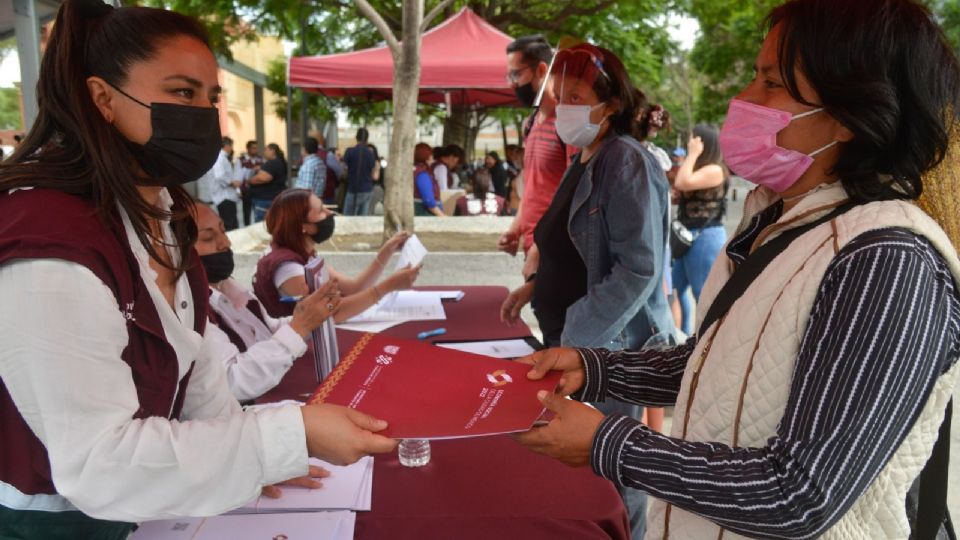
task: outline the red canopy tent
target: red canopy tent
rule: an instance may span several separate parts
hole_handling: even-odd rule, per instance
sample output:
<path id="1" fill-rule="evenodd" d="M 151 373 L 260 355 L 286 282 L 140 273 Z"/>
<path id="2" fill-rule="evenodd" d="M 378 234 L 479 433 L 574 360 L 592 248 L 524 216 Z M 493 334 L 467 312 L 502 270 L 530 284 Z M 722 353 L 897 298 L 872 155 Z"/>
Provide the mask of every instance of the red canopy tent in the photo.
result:
<path id="1" fill-rule="evenodd" d="M 420 102 L 475 106 L 506 106 L 519 105 L 512 89 L 506 80 L 506 47 L 513 39 L 488 23 L 466 7 L 452 17 L 422 35 Z M 353 97 L 371 100 L 390 99 L 392 94 L 393 64 L 391 51 L 385 46 L 357 51 L 321 56 L 291 58 L 288 67 L 288 85 L 334 97 Z"/>

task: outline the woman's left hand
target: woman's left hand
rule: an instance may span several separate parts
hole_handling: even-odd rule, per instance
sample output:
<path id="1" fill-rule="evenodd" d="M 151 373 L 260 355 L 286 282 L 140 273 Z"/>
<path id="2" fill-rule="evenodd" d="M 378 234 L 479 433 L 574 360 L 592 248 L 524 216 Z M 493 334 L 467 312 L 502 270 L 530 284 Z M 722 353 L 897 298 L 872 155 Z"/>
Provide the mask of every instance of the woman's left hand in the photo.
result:
<path id="1" fill-rule="evenodd" d="M 270 485 L 262 487 L 262 495 L 268 498 L 276 499 L 281 497 L 282 491 L 279 486 L 295 486 L 304 487 L 310 489 L 318 489 L 322 487 L 322 483 L 315 479 L 329 477 L 331 473 L 322 467 L 310 465 L 308 475 L 291 479 L 276 485 Z"/>
<path id="2" fill-rule="evenodd" d="M 699 136 L 691 136 L 688 142 L 687 150 L 688 152 L 688 156 L 696 157 L 701 155 L 703 151 L 704 147 L 702 140 Z"/>
<path id="3" fill-rule="evenodd" d="M 406 242 L 411 236 L 411 233 L 407 231 L 402 231 L 397 233 L 384 243 L 384 244 L 379 251 L 378 258 L 381 256 L 388 258 L 400 250 Z"/>
<path id="4" fill-rule="evenodd" d="M 552 457 L 570 466 L 585 466 L 589 464 L 593 438 L 604 417 L 602 413 L 589 406 L 546 391 L 539 391 L 538 398 L 545 407 L 556 414 L 555 418 L 546 426 L 534 428 L 514 437 L 518 442 L 532 451 Z"/>

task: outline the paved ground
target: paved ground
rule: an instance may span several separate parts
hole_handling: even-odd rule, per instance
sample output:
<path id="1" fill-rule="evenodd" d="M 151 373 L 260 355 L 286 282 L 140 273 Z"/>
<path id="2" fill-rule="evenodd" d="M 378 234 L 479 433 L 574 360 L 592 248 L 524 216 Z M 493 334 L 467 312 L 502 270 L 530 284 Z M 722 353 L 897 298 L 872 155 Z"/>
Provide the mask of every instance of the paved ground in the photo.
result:
<path id="1" fill-rule="evenodd" d="M 495 252 L 475 252 L 484 244 L 493 246 L 497 235 L 509 225 L 509 219 L 457 218 L 441 220 L 426 217 L 423 222 L 418 218 L 416 226 L 423 236 L 430 239 L 428 246 L 431 250 L 418 283 L 424 285 L 500 285 L 512 289 L 523 283 L 520 274 L 522 259 Z M 324 244 L 324 255 L 333 267 L 348 274 L 355 274 L 373 259 L 369 245 L 374 242 L 382 227 L 381 218 L 338 218 L 336 244 Z M 256 252 L 265 246 L 262 232 L 238 231 L 231 234 L 238 252 L 236 277 L 248 284 L 257 258 Z M 954 428 L 952 439 L 951 452 L 954 457 L 949 476 L 950 487 L 949 507 L 953 515 L 960 516 L 960 449 L 960 428 Z M 747 183 L 735 184 L 728 206 L 728 215 L 725 225 L 730 234 L 741 219 L 743 198 L 748 188 Z M 523 313 L 523 318 L 539 336 L 536 321 L 527 307 Z M 445 247 L 463 246 L 463 239 L 469 239 L 470 250 L 439 252 Z M 446 235 L 458 239 L 446 246 L 435 244 L 435 240 Z M 669 410 L 664 429 L 669 432 L 671 419 Z"/>

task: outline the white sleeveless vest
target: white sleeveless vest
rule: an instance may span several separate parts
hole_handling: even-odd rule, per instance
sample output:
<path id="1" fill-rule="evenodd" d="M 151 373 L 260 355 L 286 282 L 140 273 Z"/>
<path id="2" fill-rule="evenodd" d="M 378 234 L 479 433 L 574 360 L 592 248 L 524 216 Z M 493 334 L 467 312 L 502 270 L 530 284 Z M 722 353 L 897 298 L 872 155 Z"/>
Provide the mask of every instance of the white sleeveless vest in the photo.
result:
<path id="1" fill-rule="evenodd" d="M 775 433 L 786 406 L 798 351 L 819 286 L 832 259 L 849 241 L 870 230 L 897 227 L 907 229 L 928 239 L 946 260 L 956 282 L 960 284 L 960 260 L 948 237 L 930 217 L 909 202 L 891 201 L 859 206 L 809 232 L 773 260 L 723 318 L 705 331 L 687 365 L 675 409 L 672 436 L 690 441 L 715 441 L 738 447 L 763 447 Z M 960 370 L 956 366 L 938 380 L 914 427 L 872 484 L 843 517 L 824 534 L 824 538 L 851 539 L 908 538 L 910 530 L 904 506 L 907 491 L 929 457 Z M 708 540 L 742 538 L 703 518 L 654 499 L 648 515 L 646 540 Z M 845 191 L 839 182 L 811 194 L 760 235 L 753 249 L 776 237 L 780 232 L 814 221 L 848 199 Z M 731 274 L 732 264 L 723 250 L 715 264 L 701 294 L 698 310 L 701 319 Z M 760 187 L 748 195 L 741 230 L 752 217 L 777 199 L 775 193 Z"/>

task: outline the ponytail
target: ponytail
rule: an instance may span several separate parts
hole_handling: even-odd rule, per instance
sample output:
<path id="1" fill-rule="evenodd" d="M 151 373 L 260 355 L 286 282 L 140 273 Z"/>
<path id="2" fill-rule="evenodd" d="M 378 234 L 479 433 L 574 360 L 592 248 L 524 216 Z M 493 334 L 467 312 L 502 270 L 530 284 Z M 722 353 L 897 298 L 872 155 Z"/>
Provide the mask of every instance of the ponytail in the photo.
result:
<path id="1" fill-rule="evenodd" d="M 10 158 L 0 163 L 0 192 L 23 187 L 50 189 L 79 196 L 89 200 L 106 226 L 116 229 L 121 227 L 117 206 L 126 212 L 138 237 L 152 258 L 181 275 L 190 263 L 189 255 L 197 236 L 196 226 L 190 215 L 193 204 L 190 196 L 180 185 L 167 187 L 174 204 L 170 212 L 158 209 L 144 200 L 136 186 L 145 179 L 137 177 L 139 170 L 129 141 L 106 120 L 94 104 L 87 86 L 87 78 L 98 76 L 117 88 L 126 83 L 131 64 L 152 59 L 161 45 L 174 37 L 189 36 L 209 46 L 206 30 L 194 19 L 171 11 L 140 7 L 113 8 L 100 0 L 65 0 L 60 7 L 43 57 L 37 86 L 38 116 L 26 137 Z M 181 253 L 177 264 L 172 265 L 154 249 L 149 224 L 152 219 L 169 221 Z"/>

